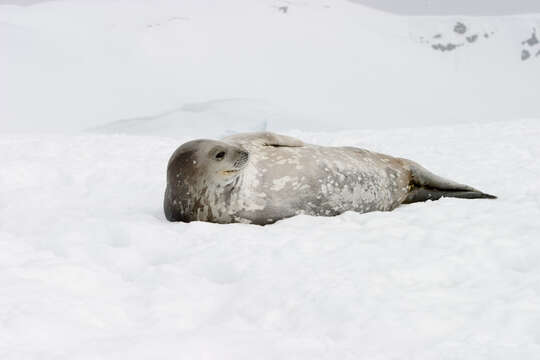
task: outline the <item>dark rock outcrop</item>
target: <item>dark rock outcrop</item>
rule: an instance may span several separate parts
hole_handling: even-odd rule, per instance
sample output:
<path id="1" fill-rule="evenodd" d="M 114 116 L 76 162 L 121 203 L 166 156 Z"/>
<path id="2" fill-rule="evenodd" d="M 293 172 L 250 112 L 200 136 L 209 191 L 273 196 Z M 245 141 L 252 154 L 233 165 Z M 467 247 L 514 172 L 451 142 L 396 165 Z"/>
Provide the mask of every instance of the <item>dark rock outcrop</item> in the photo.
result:
<path id="1" fill-rule="evenodd" d="M 443 52 L 448 51 L 452 51 L 459 47 L 463 45 L 464 44 L 458 44 L 449 43 L 445 44 L 433 44 L 432 47 L 435 50 L 439 50 Z"/>
<path id="2" fill-rule="evenodd" d="M 466 39 L 469 43 L 473 43 L 478 39 L 478 35 L 476 34 L 466 37 Z"/>
<path id="3" fill-rule="evenodd" d="M 462 35 L 466 33 L 467 32 L 467 28 L 466 25 L 461 22 L 457 22 L 455 26 L 454 27 L 454 32 Z"/>
<path id="4" fill-rule="evenodd" d="M 536 30 L 533 30 L 533 32 L 531 35 L 531 37 L 526 40 L 522 42 L 522 45 L 527 45 L 532 47 L 533 46 L 537 45 L 539 42 L 539 41 L 536 35 Z"/>

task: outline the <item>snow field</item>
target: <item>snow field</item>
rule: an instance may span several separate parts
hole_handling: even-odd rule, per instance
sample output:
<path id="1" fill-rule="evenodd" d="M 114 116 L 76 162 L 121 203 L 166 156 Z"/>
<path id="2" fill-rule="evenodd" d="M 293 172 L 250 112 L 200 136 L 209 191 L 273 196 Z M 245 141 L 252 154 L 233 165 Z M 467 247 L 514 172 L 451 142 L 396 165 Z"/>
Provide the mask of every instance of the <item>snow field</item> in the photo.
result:
<path id="1" fill-rule="evenodd" d="M 522 48 L 537 51 L 522 44 L 540 24 L 538 15 L 503 17 L 400 17 L 374 11 L 344 0 L 328 1 L 233 0 L 219 1 L 66 0 L 45 2 L 26 7 L 0 5 L 0 360 L 233 359 L 329 359 L 537 360 L 540 356 L 540 192 L 539 58 L 520 61 Z M 194 138 L 216 138 L 236 131 L 276 130 L 316 144 L 357 146 L 415 160 L 435 173 L 499 196 L 495 201 L 447 199 L 404 206 L 388 213 L 346 214 L 331 218 L 299 216 L 269 226 L 168 223 L 161 206 L 168 158 L 178 145 Z M 453 52 L 435 52 L 426 41 L 464 41 L 452 30 L 457 21 L 465 23 L 471 34 L 490 35 Z M 286 15 L 277 7 L 288 6 Z"/>
<path id="2" fill-rule="evenodd" d="M 348 213 L 333 218 L 298 216 L 270 226 L 168 223 L 161 210 L 167 158 L 184 139 L 109 135 L 2 135 L 0 142 L 2 170 L 0 177 L 0 353 L 2 359 L 274 359 L 278 358 L 319 359 L 536 359 L 540 351 L 540 223 L 539 147 L 535 139 L 540 132 L 537 120 L 427 128 L 321 133 L 289 132 L 305 140 L 328 145 L 355 145 L 413 159 L 440 174 L 498 195 L 498 201 L 449 199 L 403 206 L 392 212 L 360 214 Z"/>

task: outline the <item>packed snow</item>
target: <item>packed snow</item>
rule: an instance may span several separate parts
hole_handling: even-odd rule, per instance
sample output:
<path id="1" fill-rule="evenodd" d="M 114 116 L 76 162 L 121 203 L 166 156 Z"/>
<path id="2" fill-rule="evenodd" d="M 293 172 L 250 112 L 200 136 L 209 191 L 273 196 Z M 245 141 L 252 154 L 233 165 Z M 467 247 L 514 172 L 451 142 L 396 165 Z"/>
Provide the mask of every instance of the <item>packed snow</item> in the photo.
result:
<path id="1" fill-rule="evenodd" d="M 365 8 L 349 1 L 291 1 L 239 0 L 221 1 L 64 0 L 0 6 L 0 294 L 0 360 L 173 359 L 460 359 L 536 359 L 540 358 L 540 108 L 540 57 L 522 61 L 519 56 L 526 40 L 535 26 L 540 29 L 540 16 L 432 18 L 399 17 Z M 402 206 L 391 212 L 346 213 L 336 217 L 297 216 L 265 227 L 245 224 L 169 223 L 161 210 L 168 157 L 181 143 L 198 137 L 215 138 L 239 131 L 277 130 L 310 143 L 331 146 L 355 146 L 411 159 L 440 175 L 499 196 L 497 200 L 446 199 Z M 450 52 L 433 51 L 430 44 L 446 37 L 461 41 L 452 28 L 460 20 L 472 32 L 489 36 Z"/>

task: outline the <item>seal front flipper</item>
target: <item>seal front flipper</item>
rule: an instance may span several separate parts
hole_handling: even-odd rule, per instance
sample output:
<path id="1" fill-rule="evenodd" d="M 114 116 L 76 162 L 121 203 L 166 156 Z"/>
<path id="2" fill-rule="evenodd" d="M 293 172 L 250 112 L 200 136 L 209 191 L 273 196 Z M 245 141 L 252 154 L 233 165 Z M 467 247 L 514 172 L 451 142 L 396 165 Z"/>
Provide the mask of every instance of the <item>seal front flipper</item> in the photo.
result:
<path id="1" fill-rule="evenodd" d="M 457 183 L 434 174 L 429 171 L 420 165 L 410 160 L 404 159 L 400 159 L 405 167 L 410 171 L 410 177 L 409 190 L 407 196 L 402 203 L 405 204 L 430 200 L 436 200 L 442 197 L 450 197 L 468 199 L 478 199 L 482 198 L 491 199 L 495 199 L 498 197 L 483 192 L 467 185 Z"/>
<path id="2" fill-rule="evenodd" d="M 274 133 L 270 132 L 254 132 L 252 133 L 246 133 L 229 136 L 223 139 L 224 141 L 242 144 L 253 144 L 262 146 L 285 147 L 301 147 L 305 145 L 304 142 L 299 139 L 292 137 L 284 135 Z"/>

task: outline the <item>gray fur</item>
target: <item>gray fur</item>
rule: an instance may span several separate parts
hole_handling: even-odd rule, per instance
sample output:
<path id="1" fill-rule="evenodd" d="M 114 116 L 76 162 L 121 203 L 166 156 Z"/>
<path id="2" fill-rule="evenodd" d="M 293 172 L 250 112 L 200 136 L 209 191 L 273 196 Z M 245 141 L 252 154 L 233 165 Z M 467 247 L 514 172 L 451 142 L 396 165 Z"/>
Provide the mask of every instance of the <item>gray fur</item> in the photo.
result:
<path id="1" fill-rule="evenodd" d="M 438 177 L 414 162 L 353 147 L 326 147 L 303 143 L 301 140 L 277 134 L 264 132 L 234 135 L 221 141 L 207 140 L 196 140 L 184 144 L 175 151 L 168 164 L 164 208 L 167 219 L 171 221 L 206 221 L 220 223 L 243 222 L 263 225 L 300 214 L 323 216 L 334 216 L 350 210 L 363 213 L 373 211 L 389 211 L 404 203 L 437 199 L 443 196 L 469 198 L 492 197 L 473 188 Z"/>

